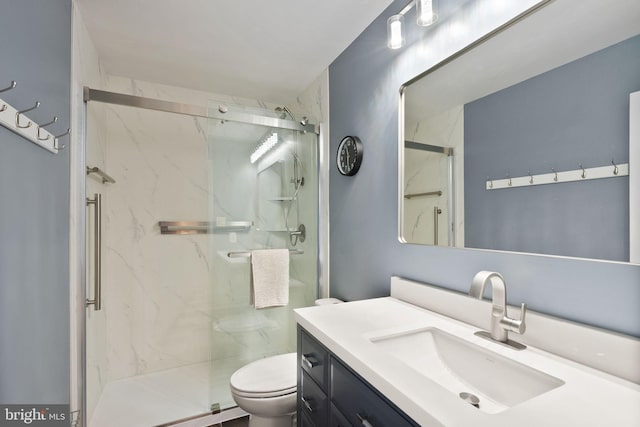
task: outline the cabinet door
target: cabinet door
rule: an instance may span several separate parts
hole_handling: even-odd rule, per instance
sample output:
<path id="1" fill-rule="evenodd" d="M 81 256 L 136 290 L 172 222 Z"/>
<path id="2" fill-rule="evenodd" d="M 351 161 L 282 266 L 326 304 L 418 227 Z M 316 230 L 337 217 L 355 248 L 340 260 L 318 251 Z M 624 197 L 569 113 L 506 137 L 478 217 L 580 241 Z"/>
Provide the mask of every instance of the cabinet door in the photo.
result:
<path id="1" fill-rule="evenodd" d="M 300 412 L 313 423 L 316 427 L 323 427 L 326 425 L 328 408 L 327 403 L 328 400 L 326 395 L 304 370 L 302 373 L 301 389 L 298 394 L 299 398 L 299 404 Z"/>
<path id="2" fill-rule="evenodd" d="M 335 406 L 336 405 L 331 404 L 330 414 L 329 427 L 353 427 L 347 420 L 339 411 Z"/>
<path id="3" fill-rule="evenodd" d="M 301 427 L 316 427 L 314 424 L 306 415 L 302 414 L 301 416 L 298 416 L 299 423 L 298 426 Z"/>
<path id="4" fill-rule="evenodd" d="M 352 426 L 375 427 L 390 427 L 419 426 L 390 402 L 341 363 L 332 357 L 330 362 L 331 376 L 331 401 Z"/>

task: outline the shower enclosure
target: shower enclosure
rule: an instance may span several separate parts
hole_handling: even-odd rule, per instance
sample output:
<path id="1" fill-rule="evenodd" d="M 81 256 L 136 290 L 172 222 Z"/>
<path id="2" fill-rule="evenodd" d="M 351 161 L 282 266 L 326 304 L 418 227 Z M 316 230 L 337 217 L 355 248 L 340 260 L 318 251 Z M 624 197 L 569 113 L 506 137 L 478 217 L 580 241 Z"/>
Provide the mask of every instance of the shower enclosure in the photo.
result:
<path id="1" fill-rule="evenodd" d="M 134 426 L 160 425 L 233 407 L 228 384 L 230 375 L 242 365 L 262 357 L 295 351 L 294 308 L 311 305 L 317 296 L 318 152 L 316 127 L 296 120 L 286 108 L 270 109 L 227 106 L 212 102 L 208 109 L 102 91 L 86 89 L 86 139 L 87 248 L 86 271 L 88 308 L 86 319 L 85 418 L 89 427 L 121 425 Z M 286 248 L 290 250 L 290 305 L 256 311 L 249 304 L 249 251 L 263 248 Z"/>

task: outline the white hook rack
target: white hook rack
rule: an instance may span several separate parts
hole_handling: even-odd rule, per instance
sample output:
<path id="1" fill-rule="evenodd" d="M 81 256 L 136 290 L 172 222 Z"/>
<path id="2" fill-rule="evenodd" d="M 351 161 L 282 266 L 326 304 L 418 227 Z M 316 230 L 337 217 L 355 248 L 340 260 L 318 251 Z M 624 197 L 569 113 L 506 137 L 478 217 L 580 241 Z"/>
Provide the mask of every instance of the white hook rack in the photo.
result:
<path id="1" fill-rule="evenodd" d="M 54 123 L 58 120 L 55 116 L 53 120 L 43 125 L 39 125 L 24 114 L 39 107 L 41 102 L 36 102 L 35 106 L 24 110 L 18 110 L 2 99 L 0 99 L 0 124 L 6 128 L 53 153 L 56 154 L 65 146 L 59 144 L 59 138 L 65 135 L 69 134 L 69 130 L 61 135 L 55 136 L 45 129 L 45 127 Z M 0 93 L 10 90 L 16 87 L 15 81 L 12 81 L 10 86 L 0 90 Z"/>
<path id="2" fill-rule="evenodd" d="M 508 177 L 504 179 L 495 180 L 489 179 L 486 182 L 486 190 L 493 190 L 510 188 L 531 186 L 549 184 L 555 184 L 563 182 L 583 181 L 606 178 L 628 176 L 629 174 L 629 164 L 627 163 L 618 165 L 613 163 L 611 165 L 591 168 L 582 168 L 566 171 L 552 171 L 551 173 L 513 177 Z"/>

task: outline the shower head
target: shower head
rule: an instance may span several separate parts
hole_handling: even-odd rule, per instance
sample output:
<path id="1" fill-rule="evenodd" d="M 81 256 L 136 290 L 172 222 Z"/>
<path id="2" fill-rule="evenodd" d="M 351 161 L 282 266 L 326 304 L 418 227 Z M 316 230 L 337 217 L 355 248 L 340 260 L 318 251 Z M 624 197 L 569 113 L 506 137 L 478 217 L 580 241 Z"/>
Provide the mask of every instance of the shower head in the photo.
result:
<path id="1" fill-rule="evenodd" d="M 292 120 L 297 121 L 295 117 L 291 112 L 286 105 L 284 105 L 281 107 L 279 106 L 275 108 L 276 113 L 277 112 L 282 112 L 285 117 L 287 113 L 291 118 Z"/>
<path id="2" fill-rule="evenodd" d="M 306 116 L 303 116 L 301 120 L 299 120 L 299 122 L 286 105 L 282 105 L 284 106 L 279 106 L 275 108 L 275 111 L 278 112 L 282 113 L 282 118 L 286 118 L 287 113 L 293 121 L 298 121 L 298 123 L 304 127 L 310 122 Z M 306 130 L 302 132 L 306 133 Z"/>

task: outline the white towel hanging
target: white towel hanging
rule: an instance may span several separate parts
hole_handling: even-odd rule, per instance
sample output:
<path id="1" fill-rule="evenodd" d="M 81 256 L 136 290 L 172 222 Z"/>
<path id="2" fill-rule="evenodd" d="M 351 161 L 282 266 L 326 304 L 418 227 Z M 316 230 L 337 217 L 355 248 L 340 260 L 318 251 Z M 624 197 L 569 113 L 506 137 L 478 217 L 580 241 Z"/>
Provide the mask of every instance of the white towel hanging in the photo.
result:
<path id="1" fill-rule="evenodd" d="M 289 305 L 289 249 L 263 249 L 251 251 L 250 303 L 257 309 Z"/>

